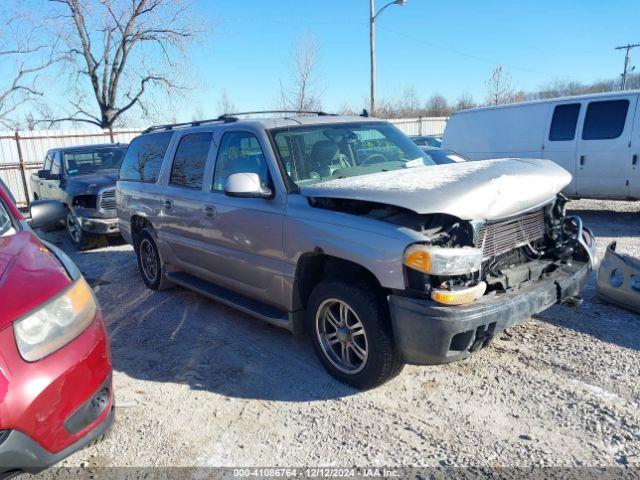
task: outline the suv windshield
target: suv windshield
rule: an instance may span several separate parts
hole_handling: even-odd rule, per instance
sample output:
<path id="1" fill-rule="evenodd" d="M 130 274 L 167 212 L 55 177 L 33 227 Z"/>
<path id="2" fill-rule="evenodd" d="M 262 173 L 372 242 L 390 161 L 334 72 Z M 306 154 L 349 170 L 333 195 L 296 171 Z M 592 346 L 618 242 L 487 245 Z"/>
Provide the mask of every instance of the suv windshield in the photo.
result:
<path id="1" fill-rule="evenodd" d="M 436 164 L 432 159 L 424 154 L 413 142 L 394 126 L 385 122 L 356 122 L 327 125 L 291 127 L 271 131 L 279 154 L 285 169 L 292 181 L 298 185 L 303 185 L 328 180 L 364 175 L 379 172 Z"/>
<path id="2" fill-rule="evenodd" d="M 68 175 L 79 175 L 93 173 L 102 170 L 119 168 L 123 156 L 127 146 L 119 146 L 117 147 L 98 148 L 82 150 L 76 150 L 64 153 L 64 167 Z"/>

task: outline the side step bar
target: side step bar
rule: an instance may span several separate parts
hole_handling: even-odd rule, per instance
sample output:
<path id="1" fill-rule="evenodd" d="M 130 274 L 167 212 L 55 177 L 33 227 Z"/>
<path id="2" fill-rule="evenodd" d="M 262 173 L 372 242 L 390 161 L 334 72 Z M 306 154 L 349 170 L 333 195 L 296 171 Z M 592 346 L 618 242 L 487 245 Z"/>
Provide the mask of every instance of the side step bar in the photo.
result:
<path id="1" fill-rule="evenodd" d="M 288 314 L 284 311 L 249 298 L 191 275 L 184 272 L 168 272 L 166 275 L 171 282 L 196 292 L 216 301 L 273 325 L 286 329 L 293 332 L 293 326 Z"/>

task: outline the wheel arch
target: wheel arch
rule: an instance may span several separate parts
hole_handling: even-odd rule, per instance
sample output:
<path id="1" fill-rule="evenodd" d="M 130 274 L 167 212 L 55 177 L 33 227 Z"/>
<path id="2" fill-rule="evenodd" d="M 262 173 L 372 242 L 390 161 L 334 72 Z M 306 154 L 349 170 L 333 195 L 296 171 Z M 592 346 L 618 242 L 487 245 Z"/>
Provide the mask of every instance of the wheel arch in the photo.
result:
<path id="1" fill-rule="evenodd" d="M 135 214 L 130 217 L 130 229 L 133 247 L 137 249 L 137 238 L 141 231 L 145 228 L 149 228 L 155 236 L 155 229 L 151 221 L 146 217 L 142 215 Z"/>
<path id="2" fill-rule="evenodd" d="M 292 311 L 305 311 L 309 297 L 315 286 L 322 281 L 329 280 L 355 280 L 383 295 L 389 290 L 384 288 L 372 271 L 356 262 L 332 255 L 326 253 L 319 248 L 314 251 L 303 254 L 299 257 L 296 267 L 292 291 Z"/>

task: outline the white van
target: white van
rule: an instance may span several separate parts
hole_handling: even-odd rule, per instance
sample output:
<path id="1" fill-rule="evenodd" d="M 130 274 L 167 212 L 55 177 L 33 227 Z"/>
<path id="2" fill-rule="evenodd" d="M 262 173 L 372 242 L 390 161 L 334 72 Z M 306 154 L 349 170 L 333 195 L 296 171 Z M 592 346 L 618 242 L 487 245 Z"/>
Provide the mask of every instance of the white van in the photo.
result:
<path id="1" fill-rule="evenodd" d="M 568 196 L 581 198 L 640 199 L 640 105 L 638 98 L 640 90 L 577 96 L 471 109 L 457 112 L 449 119 L 443 137 L 443 147 L 460 153 L 474 160 L 505 157 L 538 158 L 550 159 L 563 167 L 573 175 L 573 180 L 563 192 Z"/>

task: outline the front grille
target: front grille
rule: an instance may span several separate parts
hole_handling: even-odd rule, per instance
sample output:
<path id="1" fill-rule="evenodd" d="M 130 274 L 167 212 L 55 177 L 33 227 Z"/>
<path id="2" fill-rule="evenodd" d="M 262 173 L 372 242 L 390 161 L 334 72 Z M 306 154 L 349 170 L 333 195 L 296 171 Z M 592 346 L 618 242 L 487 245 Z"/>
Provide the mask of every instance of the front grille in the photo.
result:
<path id="1" fill-rule="evenodd" d="M 115 189 L 106 190 L 102 191 L 99 195 L 98 202 L 98 210 L 105 211 L 114 210 L 116 207 L 115 193 Z"/>
<path id="2" fill-rule="evenodd" d="M 478 245 L 482 247 L 483 253 L 483 259 L 494 257 L 503 253 L 508 252 L 516 248 L 544 237 L 545 231 L 545 226 L 544 211 L 540 210 L 535 212 L 525 214 L 512 219 L 493 223 L 482 224 L 478 232 Z"/>

